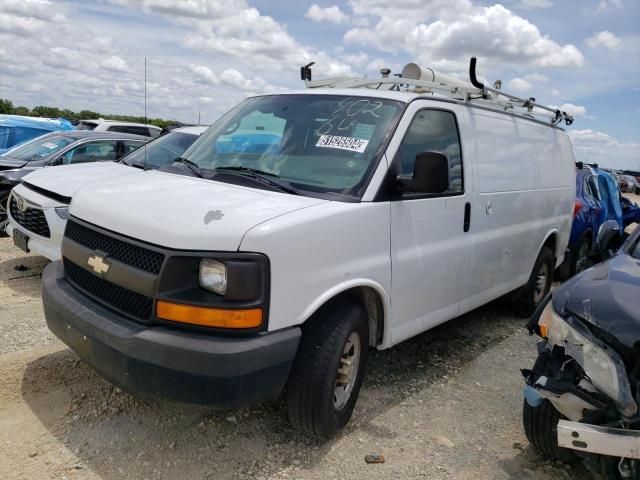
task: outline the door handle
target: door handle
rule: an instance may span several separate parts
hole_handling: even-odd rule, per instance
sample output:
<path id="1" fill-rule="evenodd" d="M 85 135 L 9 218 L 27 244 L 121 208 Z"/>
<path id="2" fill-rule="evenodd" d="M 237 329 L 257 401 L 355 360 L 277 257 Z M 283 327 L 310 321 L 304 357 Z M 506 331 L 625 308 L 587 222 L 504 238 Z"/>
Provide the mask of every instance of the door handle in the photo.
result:
<path id="1" fill-rule="evenodd" d="M 470 202 L 466 202 L 468 203 L 465 203 L 464 215 L 464 219 L 463 228 L 464 232 L 468 232 L 470 228 L 471 207 L 471 206 Z"/>

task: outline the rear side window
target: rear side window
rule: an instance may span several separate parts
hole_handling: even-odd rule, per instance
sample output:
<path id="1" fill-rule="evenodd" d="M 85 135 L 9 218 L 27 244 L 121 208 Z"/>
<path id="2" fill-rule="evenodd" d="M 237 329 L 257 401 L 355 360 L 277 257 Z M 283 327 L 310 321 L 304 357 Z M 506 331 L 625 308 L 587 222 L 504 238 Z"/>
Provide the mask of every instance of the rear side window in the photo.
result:
<path id="1" fill-rule="evenodd" d="M 66 152 L 62 157 L 62 164 L 71 164 L 93 162 L 97 161 L 116 160 L 117 158 L 117 152 L 116 148 L 117 144 L 117 140 L 105 140 L 82 144 Z"/>
<path id="2" fill-rule="evenodd" d="M 584 184 L 584 189 L 585 193 L 596 200 L 600 200 L 600 197 L 597 185 L 595 179 L 594 175 L 590 175 L 585 177 Z"/>
<path id="3" fill-rule="evenodd" d="M 143 143 L 138 141 L 125 140 L 124 142 L 123 140 L 124 150 L 123 155 L 126 155 L 134 151 L 144 144 Z"/>
<path id="4" fill-rule="evenodd" d="M 447 158 L 449 163 L 449 189 L 444 193 L 463 193 L 463 179 L 461 150 L 458 130 L 454 114 L 447 111 L 425 109 L 418 112 L 412 121 L 399 148 L 399 152 L 402 174 L 412 175 L 414 168 L 415 159 L 418 154 L 425 152 L 436 152 L 444 154 Z"/>
<path id="5" fill-rule="evenodd" d="M 149 129 L 146 127 L 135 126 L 115 125 L 109 127 L 107 131 L 114 132 L 133 134 L 145 136 L 149 136 Z"/>

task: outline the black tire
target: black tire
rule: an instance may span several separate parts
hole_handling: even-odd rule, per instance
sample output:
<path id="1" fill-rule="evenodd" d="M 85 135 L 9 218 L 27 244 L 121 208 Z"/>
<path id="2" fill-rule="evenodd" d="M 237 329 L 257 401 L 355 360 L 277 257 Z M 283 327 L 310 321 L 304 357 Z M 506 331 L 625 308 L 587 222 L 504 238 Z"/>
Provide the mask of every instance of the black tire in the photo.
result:
<path id="1" fill-rule="evenodd" d="M 589 256 L 592 246 L 590 237 L 586 234 L 570 252 L 569 265 L 569 271 L 570 277 L 572 277 L 588 268 L 589 264 Z"/>
<path id="2" fill-rule="evenodd" d="M 0 238 L 8 236 L 5 230 L 6 225 L 8 221 L 8 217 L 7 213 L 8 207 L 7 203 L 8 199 L 8 194 L 7 196 L 0 198 Z"/>
<path id="3" fill-rule="evenodd" d="M 366 367 L 368 344 L 368 321 L 363 307 L 357 303 L 346 299 L 341 299 L 321 308 L 304 326 L 301 341 L 288 383 L 286 396 L 289 420 L 293 426 L 307 434 L 327 438 L 333 436 L 348 423 L 353 411 L 363 379 Z M 349 395 L 342 396 L 345 402 L 340 408 L 336 408 L 334 397 L 336 392 L 338 372 L 348 339 L 359 338 L 360 352 L 358 364 L 356 370 L 351 370 L 355 376 Z"/>
<path id="4" fill-rule="evenodd" d="M 524 317 L 530 317 L 549 291 L 550 291 L 553 280 L 553 273 L 555 265 L 555 261 L 551 249 L 547 247 L 543 247 L 537 258 L 527 284 L 514 292 L 513 297 L 514 308 L 518 313 Z M 539 285 L 539 276 L 543 274 L 545 275 L 544 285 Z"/>
<path id="5" fill-rule="evenodd" d="M 538 452 L 547 457 L 567 463 L 571 463 L 577 460 L 575 454 L 569 449 L 562 448 L 558 446 L 557 437 L 557 425 L 562 416 L 548 400 L 544 400 L 538 407 L 531 407 L 524 399 L 523 408 L 523 423 L 525 434 L 529 442 Z"/>

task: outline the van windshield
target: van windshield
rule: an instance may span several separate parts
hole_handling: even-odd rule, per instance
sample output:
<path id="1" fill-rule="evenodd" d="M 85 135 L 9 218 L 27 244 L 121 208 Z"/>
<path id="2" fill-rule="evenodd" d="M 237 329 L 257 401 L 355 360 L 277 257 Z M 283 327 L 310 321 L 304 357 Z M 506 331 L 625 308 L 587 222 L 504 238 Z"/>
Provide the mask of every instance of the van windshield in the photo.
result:
<path id="1" fill-rule="evenodd" d="M 250 169 L 264 173 L 304 192 L 326 193 L 330 192 L 356 197 L 362 194 L 369 178 L 404 104 L 397 101 L 356 96 L 303 94 L 266 96 L 248 99 L 220 119 L 187 150 L 183 157 L 197 166 L 206 177 L 215 177 L 215 171 L 230 168 L 238 171 Z"/>

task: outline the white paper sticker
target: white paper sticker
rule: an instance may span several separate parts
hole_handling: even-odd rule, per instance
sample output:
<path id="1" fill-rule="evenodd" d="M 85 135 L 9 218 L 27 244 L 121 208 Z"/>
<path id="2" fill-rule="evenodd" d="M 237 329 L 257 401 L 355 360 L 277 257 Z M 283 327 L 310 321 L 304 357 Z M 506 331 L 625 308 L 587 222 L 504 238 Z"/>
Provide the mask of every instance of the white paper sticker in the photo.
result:
<path id="1" fill-rule="evenodd" d="M 53 149 L 57 148 L 57 145 L 55 143 L 49 142 L 45 142 L 47 143 L 42 144 L 42 146 L 49 149 Z"/>
<path id="2" fill-rule="evenodd" d="M 316 144 L 317 147 L 341 149 L 354 152 L 363 153 L 367 147 L 368 141 L 358 138 L 329 135 L 321 135 Z"/>

